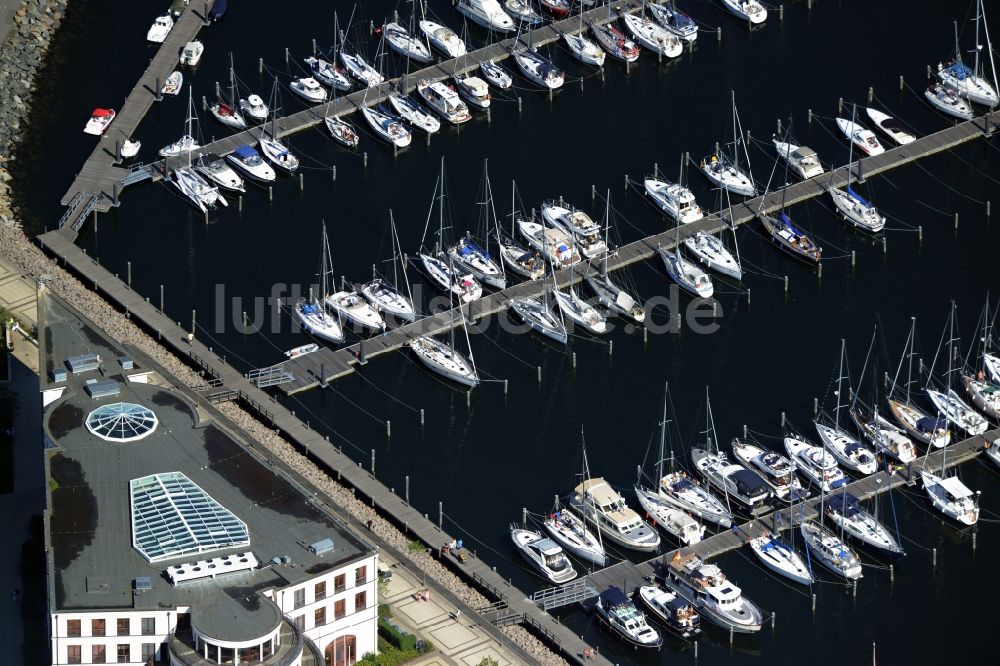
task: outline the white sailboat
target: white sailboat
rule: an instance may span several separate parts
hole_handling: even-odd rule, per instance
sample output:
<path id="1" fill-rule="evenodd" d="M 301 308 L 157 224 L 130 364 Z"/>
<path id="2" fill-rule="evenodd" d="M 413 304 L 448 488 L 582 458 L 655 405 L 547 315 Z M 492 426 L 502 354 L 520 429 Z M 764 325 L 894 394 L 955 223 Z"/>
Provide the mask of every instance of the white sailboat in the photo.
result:
<path id="1" fill-rule="evenodd" d="M 733 129 L 734 140 L 732 145 L 733 149 L 732 158 L 717 148 L 716 152 L 704 158 L 700 164 L 700 168 L 707 178 L 717 186 L 733 193 L 748 197 L 753 197 L 757 195 L 757 189 L 752 177 L 752 171 L 748 174 L 740 170 L 739 165 L 740 146 L 743 146 L 743 151 L 749 171 L 749 159 L 745 144 L 742 139 L 742 131 L 735 103 L 735 92 L 731 93 L 732 101 Z"/>
<path id="2" fill-rule="evenodd" d="M 936 352 L 928 377 L 929 381 L 925 389 L 930 400 L 936 408 L 939 414 L 945 417 L 949 423 L 964 431 L 970 436 L 980 435 L 988 429 L 989 424 L 982 416 L 963 401 L 958 393 L 954 390 L 952 375 L 956 372 L 953 367 L 955 335 L 954 331 L 955 305 L 952 301 L 947 325 L 943 334 L 948 336 L 947 343 L 947 370 L 944 376 L 943 386 L 934 385 L 933 380 L 934 367 L 938 357 Z"/>
<path id="3" fill-rule="evenodd" d="M 747 21 L 751 24 L 761 24 L 767 19 L 767 10 L 756 0 L 722 0 L 723 6 L 733 14 L 739 18 Z"/>
<path id="4" fill-rule="evenodd" d="M 886 527 L 879 522 L 875 517 L 861 506 L 857 497 L 847 492 L 845 487 L 841 492 L 831 495 L 824 503 L 826 517 L 841 531 L 841 539 L 846 534 L 855 542 L 873 549 L 881 555 L 896 559 L 906 553 Z"/>
<path id="5" fill-rule="evenodd" d="M 311 57 L 306 57 L 303 62 L 310 68 L 311 76 L 333 90 L 348 91 L 353 87 L 350 79 L 347 70 L 337 66 L 333 63 L 321 58 Z"/>
<path id="6" fill-rule="evenodd" d="M 419 21 L 418 26 L 432 46 L 437 49 L 448 58 L 457 58 L 467 53 L 467 45 L 451 28 L 426 19 Z"/>
<path id="7" fill-rule="evenodd" d="M 412 138 L 412 133 L 398 120 L 390 115 L 369 107 L 362 107 L 361 112 L 366 121 L 378 138 L 397 148 L 404 148 L 410 145 Z"/>
<path id="8" fill-rule="evenodd" d="M 843 394 L 842 390 L 845 371 L 844 360 L 847 346 L 842 338 L 836 384 L 833 396 L 836 402 L 832 417 L 828 416 L 825 411 L 821 411 L 819 417 L 814 421 L 817 432 L 825 448 L 845 467 L 861 475 L 869 475 L 876 471 L 877 462 L 874 454 L 840 425 L 840 411 L 848 406 L 843 403 Z"/>
<path id="9" fill-rule="evenodd" d="M 800 525 L 800 530 L 806 545 L 807 552 L 829 570 L 847 580 L 857 580 L 863 577 L 863 573 L 860 561 L 855 551 L 834 533 L 820 524 L 807 520 Z"/>
<path id="10" fill-rule="evenodd" d="M 698 35 L 698 25 L 691 17 L 677 8 L 674 0 L 669 0 L 665 3 L 648 2 L 646 5 L 655 20 L 668 30 L 687 42 L 694 42 Z"/>
<path id="11" fill-rule="evenodd" d="M 403 263 L 403 280 L 405 287 L 405 293 L 398 288 L 399 282 L 398 267 L 402 262 L 402 254 L 394 222 L 392 211 L 390 209 L 390 222 L 393 250 L 394 254 L 391 261 L 393 268 L 393 278 L 391 282 L 380 277 L 373 266 L 373 279 L 361 286 L 361 293 L 384 318 L 389 317 L 395 320 L 410 322 L 414 321 L 416 316 L 405 268 Z"/>
<path id="12" fill-rule="evenodd" d="M 979 338 L 980 352 L 977 356 L 979 361 L 971 364 L 966 358 L 966 368 L 961 374 L 962 383 L 966 389 L 966 393 L 972 401 L 974 406 L 989 418 L 1000 423 L 1000 382 L 991 376 L 990 361 L 995 358 L 988 354 L 992 341 L 992 321 L 990 317 L 989 304 L 988 299 L 982 314 L 982 332 Z"/>
<path id="13" fill-rule="evenodd" d="M 587 38 L 581 33 L 563 32 L 562 37 L 571 54 L 584 64 L 600 67 L 604 65 L 606 54 L 599 46 Z"/>
<path id="14" fill-rule="evenodd" d="M 295 318 L 302 328 L 314 336 L 328 342 L 339 344 L 344 343 L 345 337 L 342 325 L 338 317 L 327 312 L 324 303 L 327 293 L 327 280 L 331 270 L 330 249 L 326 230 L 325 221 L 322 226 L 320 273 L 320 294 L 318 298 L 314 297 L 311 286 L 309 298 L 301 300 L 294 305 L 293 312 Z"/>
<path id="15" fill-rule="evenodd" d="M 564 82 L 564 73 L 548 59 L 532 48 L 512 51 L 512 55 L 518 67 L 526 78 L 544 88 L 551 90 L 560 88 Z"/>
<path id="16" fill-rule="evenodd" d="M 398 93 L 389 95 L 388 101 L 393 110 L 412 127 L 423 131 L 429 135 L 440 130 L 441 124 L 437 118 L 411 99 Z"/>
<path id="17" fill-rule="evenodd" d="M 160 149 L 159 155 L 166 158 L 184 155 L 200 148 L 198 141 L 193 136 L 193 124 L 196 119 L 192 96 L 191 88 L 189 86 L 189 99 L 187 116 L 185 122 L 185 134 L 178 140 Z"/>
<path id="18" fill-rule="evenodd" d="M 622 12 L 621 17 L 628 31 L 639 44 L 657 54 L 665 57 L 672 58 L 679 56 L 683 50 L 683 44 L 678 37 L 660 25 L 647 17 L 633 14 L 626 12 Z"/>
<path id="19" fill-rule="evenodd" d="M 977 104 L 992 108 L 1000 103 L 993 53 L 982 0 L 977 0 L 976 29 L 975 59 L 973 68 L 969 68 L 962 60 L 958 37 L 957 22 L 955 26 L 955 58 L 947 64 L 939 64 L 937 74 L 942 83 L 963 98 Z M 992 85 L 987 77 L 981 57 L 984 46 L 993 71 Z M 980 44 L 979 33 L 980 23 L 985 29 L 986 45 Z"/>
<path id="20" fill-rule="evenodd" d="M 553 289 L 553 294 L 557 304 L 564 317 L 588 332 L 599 335 L 607 332 L 606 316 L 597 309 L 584 301 L 579 295 L 574 287 L 570 287 L 568 291 Z"/>
<path id="21" fill-rule="evenodd" d="M 366 87 L 373 87 L 383 83 L 385 79 L 377 70 L 367 63 L 363 56 L 359 53 L 352 53 L 341 49 L 338 55 L 342 63 L 347 70 L 349 74 Z"/>
<path id="22" fill-rule="evenodd" d="M 664 263 L 668 275 L 679 287 L 697 297 L 702 298 L 711 298 L 714 293 L 714 287 L 710 277 L 700 268 L 681 254 L 679 244 L 672 250 L 657 248 Z"/>
<path id="23" fill-rule="evenodd" d="M 912 373 L 913 346 L 915 342 L 915 318 L 911 318 L 911 327 L 887 400 L 893 416 L 909 435 L 928 447 L 941 448 L 947 446 L 951 439 L 951 433 L 944 418 L 929 415 L 912 403 L 910 393 L 911 386 L 915 383 Z M 904 359 L 907 365 L 907 374 L 906 381 L 901 392 L 896 389 Z"/>
<path id="24" fill-rule="evenodd" d="M 397 22 L 389 22 L 382 27 L 382 35 L 389 47 L 403 57 L 419 63 L 430 63 L 433 58 L 427 46 L 419 39 L 414 36 L 403 26 Z"/>
<path id="25" fill-rule="evenodd" d="M 810 586 L 814 583 L 814 578 L 807 564 L 789 544 L 779 537 L 768 532 L 750 540 L 749 544 L 752 551 L 763 565 L 770 570 L 784 577 L 801 584 Z"/>
<path id="26" fill-rule="evenodd" d="M 336 313 L 342 322 L 353 324 L 360 328 L 371 330 L 380 333 L 386 330 L 386 322 L 375 308 L 356 291 L 352 289 L 344 289 L 326 297 L 325 304 L 328 309 Z"/>
<path id="27" fill-rule="evenodd" d="M 939 83 L 932 83 L 924 92 L 925 99 L 934 107 L 947 115 L 951 116 L 964 120 L 971 120 L 974 116 L 973 110 L 969 103 L 962 99 L 950 89 Z"/>
<path id="28" fill-rule="evenodd" d="M 509 73 L 499 64 L 491 60 L 487 60 L 480 63 L 480 70 L 483 76 L 488 83 L 501 90 L 508 90 L 513 84 L 513 80 Z"/>
<path id="29" fill-rule="evenodd" d="M 555 506 L 552 513 L 547 516 L 543 522 L 543 526 L 552 539 L 561 545 L 566 551 L 583 560 L 601 567 L 605 565 L 607 559 L 605 550 L 599 536 L 590 531 L 583 520 L 570 509 L 560 505 L 558 496 L 556 496 Z"/>
<path id="30" fill-rule="evenodd" d="M 230 51 L 230 83 L 228 100 L 219 99 L 210 106 L 209 110 L 220 123 L 238 130 L 246 129 L 247 123 L 237 106 L 238 104 L 235 82 L 235 75 L 233 65 L 233 56 Z"/>
<path id="31" fill-rule="evenodd" d="M 278 168 L 290 174 L 294 173 L 299 168 L 299 161 L 278 137 L 277 130 L 277 118 L 279 110 L 277 106 L 278 100 L 278 82 L 275 76 L 271 100 L 271 116 L 272 120 L 270 129 L 267 133 L 262 125 L 258 143 L 265 158 Z"/>
<path id="32" fill-rule="evenodd" d="M 475 23 L 488 30 L 503 33 L 515 31 L 516 27 L 514 20 L 505 12 L 497 0 L 458 0 L 455 8 Z"/>

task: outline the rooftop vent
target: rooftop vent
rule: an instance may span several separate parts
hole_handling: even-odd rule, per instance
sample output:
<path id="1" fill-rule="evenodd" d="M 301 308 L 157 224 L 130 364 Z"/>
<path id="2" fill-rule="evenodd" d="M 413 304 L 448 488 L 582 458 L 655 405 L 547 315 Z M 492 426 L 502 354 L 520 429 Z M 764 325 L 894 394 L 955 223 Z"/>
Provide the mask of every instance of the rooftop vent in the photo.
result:
<path id="1" fill-rule="evenodd" d="M 334 550 L 334 542 L 329 537 L 314 543 L 309 546 L 309 550 L 316 555 L 321 555 Z"/>
<path id="2" fill-rule="evenodd" d="M 152 581 L 150 577 L 146 576 L 134 578 L 134 589 L 141 592 L 144 591 L 148 591 L 152 589 Z"/>
<path id="3" fill-rule="evenodd" d="M 101 381 L 91 380 L 86 381 L 86 389 L 93 399 L 98 399 L 108 397 L 114 397 L 120 395 L 120 386 L 118 382 L 114 380 L 105 380 Z"/>
<path id="4" fill-rule="evenodd" d="M 123 370 L 129 370 L 133 369 L 134 365 L 133 360 L 129 357 L 123 356 L 118 358 L 118 361 Z"/>
<path id="5" fill-rule="evenodd" d="M 91 353 L 72 357 L 66 359 L 66 363 L 73 374 L 96 370 L 100 367 L 101 361 L 99 355 Z"/>
<path id="6" fill-rule="evenodd" d="M 251 551 L 229 555 L 170 566 L 166 569 L 166 573 L 172 584 L 177 585 L 181 583 L 210 577 L 214 578 L 218 576 L 253 570 L 258 566 L 258 561 Z"/>

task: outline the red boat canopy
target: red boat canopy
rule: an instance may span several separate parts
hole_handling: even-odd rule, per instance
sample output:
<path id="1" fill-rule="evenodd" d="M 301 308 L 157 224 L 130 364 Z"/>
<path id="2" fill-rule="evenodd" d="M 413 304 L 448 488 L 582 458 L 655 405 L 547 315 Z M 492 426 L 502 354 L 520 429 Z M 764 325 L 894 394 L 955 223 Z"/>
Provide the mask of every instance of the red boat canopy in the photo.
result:
<path id="1" fill-rule="evenodd" d="M 92 114 L 93 117 L 98 118 L 102 118 L 114 116 L 115 112 L 112 110 L 101 108 L 96 108 Z"/>

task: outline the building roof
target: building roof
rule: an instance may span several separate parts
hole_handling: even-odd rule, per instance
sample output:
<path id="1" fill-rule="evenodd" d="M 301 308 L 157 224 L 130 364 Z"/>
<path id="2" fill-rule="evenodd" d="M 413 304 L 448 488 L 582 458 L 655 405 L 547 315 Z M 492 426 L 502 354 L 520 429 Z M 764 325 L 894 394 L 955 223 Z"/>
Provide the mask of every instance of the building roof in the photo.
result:
<path id="1" fill-rule="evenodd" d="M 169 387 L 129 382 L 121 374 L 122 396 L 110 400 L 93 399 L 86 394 L 83 382 L 97 371 L 69 377 L 63 397 L 48 407 L 44 419 L 45 433 L 53 450 L 49 458 L 51 498 L 48 537 L 54 575 L 50 589 L 51 612 L 105 609 L 166 609 L 191 606 L 197 627 L 208 623 L 217 637 L 238 640 L 243 634 L 271 623 L 275 611 L 255 595 L 259 590 L 286 587 L 370 555 L 373 549 L 319 509 L 299 489 L 305 484 L 271 463 L 263 463 L 216 422 L 200 422 L 197 412 L 182 394 Z M 154 481 L 175 483 L 173 500 L 159 506 L 166 517 L 178 518 L 183 501 L 209 498 L 223 511 L 237 520 L 226 527 L 233 530 L 209 556 L 194 551 L 157 562 L 150 562 L 133 547 L 131 482 L 152 487 Z M 62 301 L 44 292 L 39 301 L 40 361 L 49 371 L 68 356 L 92 351 L 112 360 L 124 353 Z M 124 442 L 106 442 L 86 428 L 86 415 L 103 404 L 115 405 L 119 400 L 143 406 L 154 412 L 160 425 L 142 439 Z M 166 566 L 251 551 L 263 565 L 256 571 L 171 585 L 164 574 Z M 331 538 L 334 550 L 317 554 L 308 545 Z M 153 587 L 148 591 L 133 590 L 133 580 L 149 576 Z M 240 535 L 239 524 L 249 536 L 249 547 Z M 149 371 L 138 358 L 136 372 Z M 211 608 L 224 614 L 215 619 Z"/>

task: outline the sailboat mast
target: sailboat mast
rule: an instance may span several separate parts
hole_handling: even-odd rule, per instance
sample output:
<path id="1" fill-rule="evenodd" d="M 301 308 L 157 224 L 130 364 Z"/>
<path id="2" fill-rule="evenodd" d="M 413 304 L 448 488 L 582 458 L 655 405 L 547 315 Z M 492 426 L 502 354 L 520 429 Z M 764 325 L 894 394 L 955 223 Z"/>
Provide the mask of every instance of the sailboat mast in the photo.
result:
<path id="1" fill-rule="evenodd" d="M 655 484 L 658 493 L 660 482 L 663 476 L 662 469 L 664 458 L 665 432 L 666 414 L 666 407 L 667 403 L 666 398 L 668 386 L 665 382 L 664 396 L 661 421 L 661 431 L 659 445 L 659 451 Z"/>
<path id="2" fill-rule="evenodd" d="M 235 106 L 237 102 L 236 103 L 235 82 L 235 77 L 233 55 L 232 51 L 229 53 L 230 65 L 229 71 L 230 77 L 230 103 Z"/>
<path id="3" fill-rule="evenodd" d="M 443 251 L 444 244 L 443 231 L 443 217 L 444 195 L 444 157 L 441 157 L 439 181 L 440 183 L 439 198 L 439 233 L 438 242 Z M 454 285 L 454 276 L 449 269 L 449 275 L 452 285 Z"/>
<path id="4" fill-rule="evenodd" d="M 845 349 L 845 340 L 841 338 L 841 347 L 838 371 L 838 378 L 836 398 L 836 405 L 834 413 L 834 422 L 835 428 L 839 430 L 839 414 L 841 407 L 841 396 L 843 376 L 843 372 Z"/>
<path id="5" fill-rule="evenodd" d="M 738 143 L 742 137 L 737 132 L 736 105 L 735 104 L 735 91 L 731 90 L 732 113 L 733 117 L 733 136 L 734 140 L 733 151 L 733 163 L 734 167 L 738 168 Z"/>
<path id="6" fill-rule="evenodd" d="M 607 283 L 608 269 L 608 259 L 610 251 L 609 238 L 610 214 L 610 189 L 608 189 L 606 195 L 605 226 L 605 250 L 601 266 L 601 275 Z"/>
<path id="7" fill-rule="evenodd" d="M 991 69 L 993 73 L 993 89 L 999 93 L 1000 93 L 1000 85 L 998 85 L 996 68 L 994 60 L 992 47 L 988 29 L 988 22 L 985 17 L 985 8 L 981 0 L 979 1 L 979 10 L 982 20 L 983 29 L 986 40 L 986 48 L 989 55 Z"/>

